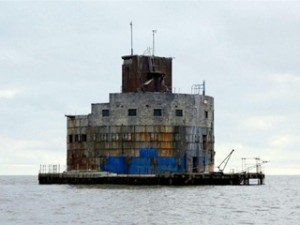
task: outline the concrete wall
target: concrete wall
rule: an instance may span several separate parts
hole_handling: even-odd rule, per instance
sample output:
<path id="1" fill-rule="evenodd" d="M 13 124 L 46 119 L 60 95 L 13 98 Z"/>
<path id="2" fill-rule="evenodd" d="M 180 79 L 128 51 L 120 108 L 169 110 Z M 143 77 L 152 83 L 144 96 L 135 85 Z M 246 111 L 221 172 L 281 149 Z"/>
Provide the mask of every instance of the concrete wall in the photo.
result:
<path id="1" fill-rule="evenodd" d="M 110 103 L 92 104 L 92 113 L 85 116 L 68 116 L 68 134 L 67 138 L 68 148 L 68 159 L 67 157 L 68 170 L 82 169 L 83 170 L 88 169 L 97 170 L 100 164 L 104 164 L 107 157 L 118 156 L 137 157 L 139 150 L 144 148 L 157 149 L 160 157 L 185 157 L 186 161 L 185 164 L 187 172 L 199 172 L 212 171 L 214 164 L 214 103 L 212 97 L 200 95 L 177 94 L 165 93 L 123 93 L 119 94 L 110 94 Z M 136 116 L 130 116 L 127 114 L 129 109 L 136 109 Z M 161 110 L 161 116 L 154 116 L 154 110 Z M 176 116 L 176 110 L 182 110 L 182 116 Z"/>
<path id="2" fill-rule="evenodd" d="M 200 95 L 179 94 L 163 93 L 149 93 L 136 93 L 110 94 L 110 104 L 92 104 L 92 113 L 90 119 L 90 126 L 115 125 L 168 125 L 177 126 L 181 125 L 190 126 L 198 126 L 211 127 L 214 119 L 214 102 L 212 97 Z M 136 109 L 138 115 L 134 116 L 128 116 L 128 109 Z M 110 110 L 110 117 L 103 117 L 101 111 L 105 109 Z M 162 109 L 162 116 L 153 116 L 154 109 Z M 181 117 L 175 115 L 176 110 L 183 110 L 183 116 Z M 207 113 L 207 119 L 206 116 L 206 111 Z"/>

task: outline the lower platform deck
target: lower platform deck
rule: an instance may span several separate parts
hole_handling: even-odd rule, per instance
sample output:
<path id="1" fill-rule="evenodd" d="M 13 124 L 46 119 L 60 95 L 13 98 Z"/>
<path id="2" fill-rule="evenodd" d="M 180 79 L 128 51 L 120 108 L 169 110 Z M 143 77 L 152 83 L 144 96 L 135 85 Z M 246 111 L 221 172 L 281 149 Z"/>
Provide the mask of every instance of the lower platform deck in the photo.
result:
<path id="1" fill-rule="evenodd" d="M 115 174 L 99 172 L 64 172 L 62 173 L 39 173 L 38 178 L 40 184 L 82 184 L 86 185 L 103 184 L 133 185 L 244 185 L 255 184 L 260 185 L 264 184 L 264 180 L 265 176 L 263 173 L 240 173 L 226 174 L 217 172 L 209 173 L 191 173 L 169 174 L 151 174 L 139 175 Z"/>

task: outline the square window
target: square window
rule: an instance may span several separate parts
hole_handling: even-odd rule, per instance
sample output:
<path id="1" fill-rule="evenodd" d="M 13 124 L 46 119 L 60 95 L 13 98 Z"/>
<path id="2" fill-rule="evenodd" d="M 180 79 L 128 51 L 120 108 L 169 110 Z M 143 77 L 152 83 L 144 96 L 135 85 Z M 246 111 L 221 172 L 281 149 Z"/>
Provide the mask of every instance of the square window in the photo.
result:
<path id="1" fill-rule="evenodd" d="M 162 110 L 160 109 L 154 109 L 153 113 L 154 111 L 153 115 L 156 116 L 162 116 Z"/>
<path id="2" fill-rule="evenodd" d="M 128 109 L 128 116 L 136 116 L 137 114 L 136 109 Z"/>
<path id="3" fill-rule="evenodd" d="M 177 109 L 176 112 L 176 116 L 181 117 L 183 116 L 183 110 Z"/>
<path id="4" fill-rule="evenodd" d="M 103 117 L 107 117 L 111 114 L 110 113 L 108 109 L 104 109 L 103 111 L 102 109 L 102 115 Z"/>

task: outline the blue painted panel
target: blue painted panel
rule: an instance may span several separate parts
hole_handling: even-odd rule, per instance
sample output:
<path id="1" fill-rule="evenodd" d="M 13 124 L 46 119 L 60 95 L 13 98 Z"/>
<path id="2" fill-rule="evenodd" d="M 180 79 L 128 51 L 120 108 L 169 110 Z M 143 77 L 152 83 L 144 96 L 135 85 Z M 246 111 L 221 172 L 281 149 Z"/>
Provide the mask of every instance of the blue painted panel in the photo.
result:
<path id="1" fill-rule="evenodd" d="M 131 163 L 128 169 L 128 173 L 131 174 L 149 174 L 153 173 L 153 169 L 151 165 L 151 160 L 148 156 L 148 158 L 144 157 L 134 157 L 131 159 Z"/>
<path id="2" fill-rule="evenodd" d="M 119 157 L 108 157 L 106 161 L 106 163 L 104 167 L 104 171 L 106 171 L 116 173 L 123 174 L 127 173 L 125 157 L 121 156 Z"/>
<path id="3" fill-rule="evenodd" d="M 208 157 L 204 157 L 204 164 L 206 167 L 209 163 Z"/>
<path id="4" fill-rule="evenodd" d="M 179 172 L 183 172 L 185 167 L 185 161 L 183 156 L 180 160 L 180 165 L 178 165 L 178 161 L 177 158 L 173 157 L 159 157 L 157 160 L 157 171 L 158 173 L 171 172 L 177 173 Z"/>
<path id="5" fill-rule="evenodd" d="M 105 171 L 121 174 L 156 174 L 169 172 L 176 173 L 185 172 L 185 158 L 181 156 L 179 166 L 178 163 L 178 159 L 174 157 L 132 157 L 128 166 L 126 163 L 126 158 L 122 156 L 117 157 L 108 157 L 105 164 L 101 169 Z"/>
<path id="6" fill-rule="evenodd" d="M 139 148 L 139 156 L 142 157 L 158 157 L 158 149 L 145 148 L 141 148 L 140 150 Z"/>

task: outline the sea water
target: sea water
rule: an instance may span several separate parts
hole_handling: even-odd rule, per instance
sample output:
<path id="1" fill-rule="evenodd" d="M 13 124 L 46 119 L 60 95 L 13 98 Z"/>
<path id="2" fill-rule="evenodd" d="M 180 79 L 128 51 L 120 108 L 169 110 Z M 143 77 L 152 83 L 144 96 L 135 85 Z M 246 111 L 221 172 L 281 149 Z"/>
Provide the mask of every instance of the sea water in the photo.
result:
<path id="1" fill-rule="evenodd" d="M 133 186 L 111 185 L 39 185 L 37 176 L 0 176 L 0 224 L 102 224 L 207 224 L 211 225 L 240 224 L 264 224 L 293 225 L 300 224 L 300 176 L 266 176 L 265 185 L 239 186 L 188 186 L 184 187 L 172 186 Z"/>

